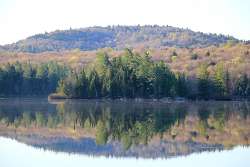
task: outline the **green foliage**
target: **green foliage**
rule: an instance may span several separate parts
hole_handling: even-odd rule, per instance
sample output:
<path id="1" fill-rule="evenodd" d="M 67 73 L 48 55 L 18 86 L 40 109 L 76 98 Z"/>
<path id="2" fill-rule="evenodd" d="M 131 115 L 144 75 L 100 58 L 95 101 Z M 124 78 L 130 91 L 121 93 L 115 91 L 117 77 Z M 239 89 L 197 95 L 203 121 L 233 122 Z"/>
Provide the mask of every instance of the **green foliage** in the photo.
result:
<path id="1" fill-rule="evenodd" d="M 104 123 L 100 120 L 99 120 L 97 124 L 96 140 L 96 144 L 101 145 L 102 145 L 106 144 L 108 137 L 108 133 Z"/>
<path id="2" fill-rule="evenodd" d="M 132 128 L 133 137 L 134 135 L 137 139 L 138 144 L 140 142 L 144 143 L 142 144 L 147 144 L 149 139 L 153 136 L 153 124 L 149 122 L 146 121 L 141 123 L 140 122 L 136 122 L 134 128 L 133 130 Z"/>
<path id="3" fill-rule="evenodd" d="M 45 105 L 42 103 L 33 103 L 29 101 L 29 103 L 18 100 L 19 105 L 13 105 L 13 98 L 8 102 L 0 104 L 0 122 L 3 127 L 14 127 L 18 130 L 24 131 L 23 127 L 40 132 L 46 132 L 40 129 L 44 130 L 47 128 L 54 128 L 62 130 L 71 130 L 72 126 L 79 128 L 79 135 L 88 135 L 91 131 L 90 135 L 96 134 L 96 143 L 101 145 L 106 144 L 108 140 L 121 141 L 125 149 L 129 149 L 133 145 L 149 143 L 153 136 L 171 135 L 180 137 L 183 135 L 184 137 L 192 131 L 197 132 L 208 139 L 209 135 L 215 135 L 219 132 L 225 132 L 225 134 L 231 134 L 231 129 L 228 133 L 228 128 L 233 128 L 231 124 L 239 125 L 241 130 L 248 130 L 248 125 L 242 123 L 247 122 L 250 114 L 249 109 L 249 103 L 238 103 L 222 102 L 180 103 L 167 103 L 163 104 L 123 102 L 116 102 L 112 103 L 91 101 L 67 101 L 64 103 L 58 103 L 56 108 L 51 109 L 51 104 Z M 229 135 L 223 135 L 227 138 Z M 244 138 L 241 139 L 245 142 Z"/>
<path id="4" fill-rule="evenodd" d="M 214 113 L 214 121 L 212 123 L 213 127 L 218 130 L 221 131 L 225 130 L 224 129 L 226 117 L 225 111 L 224 113 L 222 108 L 221 110 Z"/>
<path id="5" fill-rule="evenodd" d="M 179 72 L 173 73 L 169 68 L 167 64 L 162 61 L 154 62 L 148 53 L 141 55 L 134 53 L 130 50 L 126 49 L 122 56 L 110 58 L 108 54 L 102 52 L 98 53 L 97 59 L 90 65 L 77 72 L 73 72 L 65 79 L 59 82 L 57 92 L 65 95 L 71 98 L 149 98 L 180 97 L 195 98 L 208 100 L 209 99 L 226 99 L 231 98 L 235 95 L 247 98 L 250 94 L 250 81 L 246 75 L 239 78 L 238 82 L 234 82 L 228 70 L 225 70 L 223 64 L 217 64 L 211 73 L 208 69 L 209 65 L 205 64 L 201 64 L 197 71 L 197 75 L 196 78 L 188 78 L 188 75 Z M 192 92 L 188 90 L 198 90 Z"/>
<path id="6" fill-rule="evenodd" d="M 35 116 L 36 118 L 36 124 L 39 128 L 40 127 L 45 125 L 45 120 L 46 122 L 45 117 L 42 112 L 36 112 Z"/>
<path id="7" fill-rule="evenodd" d="M 238 79 L 236 83 L 236 88 L 234 92 L 235 95 L 245 98 L 248 97 L 250 97 L 250 80 L 248 76 L 246 75 L 248 74 L 245 74 L 241 75 Z"/>
<path id="8" fill-rule="evenodd" d="M 50 62 L 45 64 L 35 65 L 28 63 L 21 64 L 17 62 L 13 64 L 7 64 L 1 67 L 0 68 L 0 95 L 4 96 L 17 95 L 21 96 L 28 95 L 47 95 L 55 91 L 59 80 L 64 78 L 66 76 L 68 69 L 64 66 L 58 64 L 54 62 Z"/>
<path id="9" fill-rule="evenodd" d="M 22 124 L 26 127 L 28 127 L 30 125 L 31 121 L 31 117 L 29 112 L 24 112 L 22 116 Z"/>
<path id="10" fill-rule="evenodd" d="M 127 131 L 127 133 L 124 133 L 122 136 L 121 141 L 125 150 L 129 149 L 130 148 L 132 144 L 132 140 L 130 135 Z"/>
<path id="11" fill-rule="evenodd" d="M 207 134 L 207 123 L 203 121 L 199 121 L 198 123 L 198 127 L 197 128 L 199 132 L 202 136 L 206 136 Z"/>
<path id="12" fill-rule="evenodd" d="M 208 68 L 206 64 L 202 64 L 199 68 L 197 74 L 198 72 L 198 94 L 199 92 L 198 96 L 201 98 L 206 99 L 210 98 L 210 94 L 211 86 L 209 77 L 209 73 L 207 69 Z"/>
<path id="13" fill-rule="evenodd" d="M 100 79 L 98 74 L 95 70 L 95 69 L 91 71 L 88 77 L 88 84 L 89 82 L 88 89 L 88 93 L 89 97 L 97 98 L 101 97 L 101 87 L 102 87 Z"/>
<path id="14" fill-rule="evenodd" d="M 177 73 L 176 77 L 176 81 L 175 85 L 176 95 L 181 97 L 185 97 L 189 95 L 188 88 L 188 84 L 189 84 L 187 79 L 185 75 L 186 74 L 181 73 Z"/>
<path id="15" fill-rule="evenodd" d="M 154 96 L 158 98 L 164 97 L 168 97 L 173 95 L 171 91 L 174 89 L 174 85 L 175 81 L 176 80 L 174 75 L 169 69 L 166 64 L 162 61 L 158 63 L 155 63 L 153 70 L 154 78 L 153 82 L 154 90 Z"/>
<path id="16" fill-rule="evenodd" d="M 52 116 L 50 114 L 48 117 L 47 126 L 50 128 L 54 128 L 55 126 L 55 124 Z"/>
<path id="17" fill-rule="evenodd" d="M 106 53 L 99 53 L 95 62 L 88 66 L 88 72 L 86 76 L 83 68 L 83 71 L 81 74 L 73 73 L 68 77 L 59 83 L 58 93 L 63 93 L 69 97 L 82 98 L 99 98 L 103 97 L 118 98 L 123 97 L 132 98 L 139 97 L 148 98 L 157 97 L 155 98 L 172 96 L 174 91 L 175 76 L 169 69 L 167 65 L 163 62 L 153 62 L 149 54 L 139 55 L 127 49 L 122 56 L 111 59 L 109 57 Z"/>
<path id="18" fill-rule="evenodd" d="M 87 129 L 91 128 L 91 126 L 90 119 L 87 118 L 84 123 L 84 126 L 83 127 Z"/>
<path id="19" fill-rule="evenodd" d="M 215 90 L 217 94 L 218 97 L 222 97 L 226 95 L 227 94 L 226 89 L 227 85 L 226 84 L 226 77 L 225 73 L 226 74 L 224 70 L 223 64 L 217 64 L 216 66 L 214 78 Z"/>
<path id="20" fill-rule="evenodd" d="M 127 48 L 122 55 L 111 58 L 106 52 L 99 52 L 95 61 L 81 68 L 72 69 L 63 65 L 53 62 L 39 64 L 21 63 L 17 62 L 13 64 L 5 64 L 0 67 L 0 96 L 15 96 L 38 95 L 47 95 L 56 91 L 59 94 L 65 97 L 72 98 L 153 98 L 176 97 L 182 97 L 196 99 L 217 99 L 250 98 L 250 80 L 246 73 L 238 76 L 233 75 L 220 63 L 213 67 L 206 64 L 201 64 L 197 71 L 197 75 L 193 76 L 188 73 L 173 72 L 164 61 L 153 61 L 148 51 L 141 55 L 133 52 Z"/>

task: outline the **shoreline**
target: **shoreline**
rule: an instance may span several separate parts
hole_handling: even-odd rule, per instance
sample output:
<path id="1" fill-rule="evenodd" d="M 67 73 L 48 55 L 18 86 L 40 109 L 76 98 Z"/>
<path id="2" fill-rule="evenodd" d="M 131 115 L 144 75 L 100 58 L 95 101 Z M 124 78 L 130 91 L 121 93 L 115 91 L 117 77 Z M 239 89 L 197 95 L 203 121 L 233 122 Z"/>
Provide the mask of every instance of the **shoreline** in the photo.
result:
<path id="1" fill-rule="evenodd" d="M 81 100 L 105 101 L 109 101 L 128 102 L 158 102 L 162 103 L 181 102 L 212 102 L 214 101 L 221 102 L 225 101 L 230 102 L 238 102 L 236 101 L 243 102 L 250 102 L 250 98 L 244 98 L 234 97 L 230 98 L 210 99 L 188 98 L 178 97 L 173 97 L 153 98 L 111 98 L 107 97 L 97 98 L 82 98 L 66 97 L 68 96 L 52 93 L 54 94 L 45 95 L 41 95 L 35 96 L 37 95 L 27 96 L 0 96 L 0 100 L 15 99 L 38 99 L 36 98 L 42 99 L 46 99 L 49 101 L 56 101 L 75 100 Z"/>
<path id="2" fill-rule="evenodd" d="M 56 94 L 50 94 L 48 97 L 48 101 L 65 100 L 88 100 L 113 101 L 118 101 L 125 102 L 129 101 L 140 102 L 166 102 L 164 103 L 173 102 L 186 102 L 191 101 L 189 102 L 202 101 L 200 102 L 207 101 L 245 101 L 250 101 L 250 99 L 248 98 L 229 98 L 211 99 L 197 99 L 199 98 L 194 99 L 181 97 L 173 97 L 155 98 L 104 98 L 80 98 L 68 97 L 64 95 Z"/>

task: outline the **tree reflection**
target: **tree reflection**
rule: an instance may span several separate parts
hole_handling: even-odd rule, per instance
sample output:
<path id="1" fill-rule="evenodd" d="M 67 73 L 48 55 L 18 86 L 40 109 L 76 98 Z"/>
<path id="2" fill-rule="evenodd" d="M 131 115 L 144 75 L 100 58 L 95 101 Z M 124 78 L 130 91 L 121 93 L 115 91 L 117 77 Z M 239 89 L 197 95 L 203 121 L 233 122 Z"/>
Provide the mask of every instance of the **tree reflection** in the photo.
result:
<path id="1" fill-rule="evenodd" d="M 104 145 L 109 141 L 120 141 L 123 145 L 124 149 L 129 149 L 131 146 L 141 144 L 147 145 L 155 136 L 159 136 L 167 138 L 169 133 L 171 137 L 169 140 L 181 140 L 184 138 L 200 141 L 205 137 L 206 140 L 212 140 L 213 135 L 226 133 L 225 129 L 229 122 L 237 115 L 236 124 L 240 124 L 243 119 L 249 119 L 249 103 L 233 103 L 213 102 L 191 103 L 179 103 L 161 104 L 125 102 L 114 102 L 86 101 L 79 101 L 66 101 L 55 105 L 49 104 L 38 105 L 30 104 L 13 104 L 0 103 L 0 124 L 7 127 L 22 128 L 36 128 L 38 132 L 39 128 L 58 129 L 66 130 L 69 129 L 76 133 L 83 133 L 88 132 L 94 133 L 96 144 L 100 145 Z M 248 143 L 248 132 L 240 134 L 236 129 L 236 133 Z M 195 122 L 196 126 L 191 126 L 192 121 Z"/>

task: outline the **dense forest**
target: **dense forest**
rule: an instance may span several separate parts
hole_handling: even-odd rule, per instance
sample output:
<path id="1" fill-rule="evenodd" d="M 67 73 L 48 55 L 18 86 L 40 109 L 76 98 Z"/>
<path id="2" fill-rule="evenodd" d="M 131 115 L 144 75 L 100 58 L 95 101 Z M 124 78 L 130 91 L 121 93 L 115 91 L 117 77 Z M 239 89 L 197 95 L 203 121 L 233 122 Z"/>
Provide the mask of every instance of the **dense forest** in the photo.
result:
<path id="1" fill-rule="evenodd" d="M 109 47 L 115 49 L 123 49 L 129 47 L 135 48 L 138 47 L 154 48 L 175 47 L 179 48 L 180 47 L 196 48 L 224 44 L 230 41 L 236 42 L 240 42 L 239 40 L 229 36 L 213 34 L 208 34 L 200 32 L 195 32 L 188 29 L 179 28 L 168 26 L 163 26 L 151 25 L 141 26 L 119 26 L 97 27 L 82 28 L 80 29 L 58 30 L 53 32 L 35 35 L 28 38 L 9 45 L 0 46 L 0 50 L 4 51 L 27 52 L 36 53 L 50 51 L 61 51 L 77 49 L 84 50 L 94 50 L 102 48 Z"/>
<path id="2" fill-rule="evenodd" d="M 61 97 L 68 98 L 148 98 L 153 99 L 182 97 L 188 99 L 216 99 L 220 100 L 233 99 L 246 99 L 250 97 L 250 80 L 249 76 L 246 72 L 236 73 L 232 73 L 225 64 L 219 63 L 215 64 L 211 72 L 209 63 L 200 63 L 196 70 L 195 74 L 191 74 L 187 71 L 182 72 L 174 70 L 166 63 L 160 60 L 159 61 L 153 60 L 149 52 L 145 52 L 140 54 L 127 48 L 120 56 L 111 56 L 106 52 L 97 52 L 96 59 L 87 65 L 74 67 L 53 61 L 39 64 L 18 62 L 1 65 L 0 70 L 0 96 L 9 96 L 48 95 L 54 92 Z"/>
<path id="3" fill-rule="evenodd" d="M 16 96 L 39 95 L 47 95 L 55 91 L 59 80 L 63 78 L 67 75 L 69 69 L 66 66 L 60 65 L 54 62 L 47 63 L 36 65 L 29 63 L 21 63 L 17 62 L 13 64 L 7 64 L 0 67 L 0 96 Z"/>
<path id="4" fill-rule="evenodd" d="M 152 61 L 152 59 L 148 52 L 146 52 L 142 55 L 135 53 L 128 49 L 119 57 L 110 58 L 107 53 L 99 53 L 95 61 L 81 69 L 77 71 L 71 69 L 71 74 L 67 77 L 59 82 L 57 89 L 57 93 L 68 98 L 155 98 L 157 99 L 167 97 L 182 97 L 192 99 L 218 99 L 247 98 L 250 96 L 250 78 L 245 74 L 234 76 L 225 68 L 223 64 L 217 64 L 213 73 L 208 72 L 208 64 L 200 64 L 200 65 L 195 76 L 191 76 L 186 73 L 174 72 L 162 61 Z"/>

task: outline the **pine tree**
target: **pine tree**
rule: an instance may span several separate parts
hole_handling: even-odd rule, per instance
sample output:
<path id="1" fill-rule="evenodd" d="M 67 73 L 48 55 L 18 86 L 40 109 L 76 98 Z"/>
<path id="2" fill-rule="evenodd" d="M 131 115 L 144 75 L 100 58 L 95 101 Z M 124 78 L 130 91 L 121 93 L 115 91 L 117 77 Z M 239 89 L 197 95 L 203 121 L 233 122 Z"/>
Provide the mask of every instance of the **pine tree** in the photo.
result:
<path id="1" fill-rule="evenodd" d="M 215 71 L 214 80 L 215 88 L 216 96 L 220 97 L 224 97 L 226 94 L 226 89 L 225 74 L 223 64 L 217 64 Z"/>
<path id="2" fill-rule="evenodd" d="M 237 96 L 245 97 L 249 96 L 248 92 L 250 91 L 248 90 L 250 86 L 249 85 L 249 80 L 247 74 L 244 74 L 240 76 L 236 84 L 236 88 L 235 93 Z"/>
<path id="3" fill-rule="evenodd" d="M 94 98 L 100 98 L 101 96 L 101 86 L 100 79 L 96 71 L 95 70 L 94 68 L 93 71 L 92 69 L 88 77 L 89 84 L 88 87 L 88 93 L 89 97 Z"/>
<path id="4" fill-rule="evenodd" d="M 188 94 L 188 90 L 187 85 L 188 85 L 186 77 L 184 73 L 177 73 L 176 78 L 176 79 L 175 87 L 177 95 L 181 97 L 186 97 Z"/>
<path id="5" fill-rule="evenodd" d="M 209 73 L 207 69 L 207 65 L 205 64 L 203 64 L 199 67 L 198 72 L 198 87 L 199 97 L 203 99 L 209 99 L 210 97 L 210 86 Z"/>

